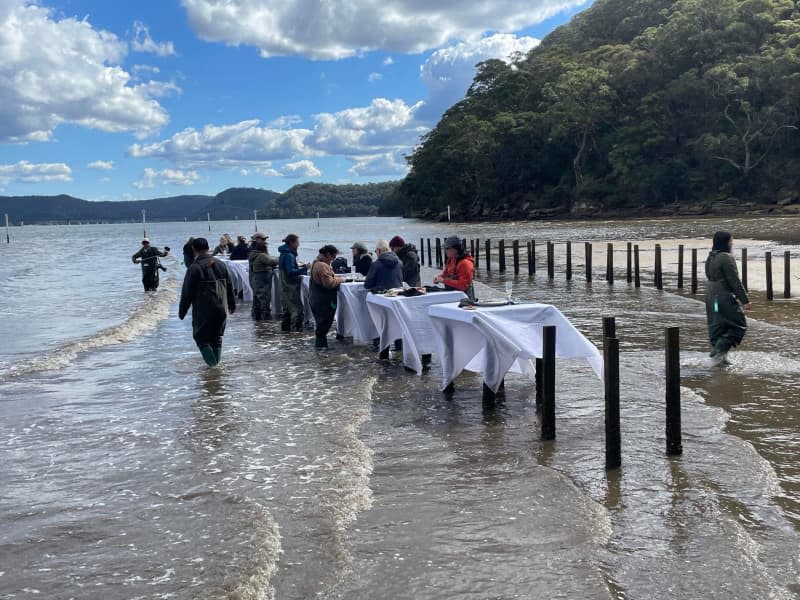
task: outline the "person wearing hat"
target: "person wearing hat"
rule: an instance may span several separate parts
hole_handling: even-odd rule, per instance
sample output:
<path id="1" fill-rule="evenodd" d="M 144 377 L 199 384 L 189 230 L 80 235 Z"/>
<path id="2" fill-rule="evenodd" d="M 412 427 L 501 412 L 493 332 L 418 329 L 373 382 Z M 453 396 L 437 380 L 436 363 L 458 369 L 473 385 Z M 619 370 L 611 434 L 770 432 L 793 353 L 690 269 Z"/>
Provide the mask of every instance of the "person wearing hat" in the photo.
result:
<path id="1" fill-rule="evenodd" d="M 159 268 L 162 268 L 158 259 L 167 256 L 170 249 L 167 246 L 163 252 L 156 247 L 150 245 L 150 240 L 146 237 L 142 239 L 142 247 L 132 257 L 133 264 L 140 263 L 142 270 L 142 281 L 145 291 L 156 291 L 159 285 Z"/>
<path id="2" fill-rule="evenodd" d="M 252 248 L 248 255 L 250 281 L 253 292 L 253 301 L 251 315 L 254 320 L 268 320 L 272 318 L 271 309 L 271 292 L 273 271 L 278 265 L 278 259 L 268 254 L 267 235 L 259 232 L 252 236 L 253 244 Z"/>
<path id="3" fill-rule="evenodd" d="M 469 253 L 465 251 L 460 238 L 453 236 L 446 238 L 444 244 L 446 260 L 444 269 L 441 274 L 434 278 L 434 283 L 444 283 L 446 289 L 465 292 L 470 299 L 475 300 L 474 285 L 474 259 Z"/>
<path id="4" fill-rule="evenodd" d="M 248 260 L 248 251 L 249 251 L 246 237 L 240 234 L 237 238 L 237 243 L 234 247 L 230 254 L 230 260 Z"/>
<path id="5" fill-rule="evenodd" d="M 179 306 L 179 318 L 183 320 L 191 307 L 193 337 L 206 364 L 211 367 L 220 363 L 222 351 L 222 337 L 225 331 L 228 312 L 233 313 L 236 307 L 233 288 L 225 263 L 209 255 L 209 246 L 206 238 L 195 238 L 192 243 L 195 259 L 185 274 Z"/>
<path id="6" fill-rule="evenodd" d="M 370 255 L 366 245 L 360 242 L 356 242 L 351 247 L 353 259 L 353 265 L 357 273 L 358 273 L 365 277 L 368 273 L 373 262 L 371 255 Z"/>
<path id="7" fill-rule="evenodd" d="M 392 238 L 389 243 L 391 249 L 403 263 L 403 281 L 412 287 L 421 287 L 420 274 L 420 262 L 416 247 L 412 244 L 407 244 L 403 238 L 399 235 Z"/>

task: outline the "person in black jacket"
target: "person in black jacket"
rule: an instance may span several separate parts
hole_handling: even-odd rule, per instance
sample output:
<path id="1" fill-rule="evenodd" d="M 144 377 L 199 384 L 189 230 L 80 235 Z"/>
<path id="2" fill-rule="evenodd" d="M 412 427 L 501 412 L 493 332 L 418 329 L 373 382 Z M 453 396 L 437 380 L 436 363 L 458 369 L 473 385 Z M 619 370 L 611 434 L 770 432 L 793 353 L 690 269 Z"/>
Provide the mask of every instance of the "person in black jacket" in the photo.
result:
<path id="1" fill-rule="evenodd" d="M 195 259 L 185 274 L 179 307 L 179 317 L 182 321 L 192 307 L 192 317 L 193 337 L 207 365 L 211 367 L 216 366 L 221 361 L 222 345 L 222 338 L 224 334 L 228 312 L 233 313 L 236 307 L 233 287 L 229 277 L 226 265 L 208 254 L 209 246 L 206 238 L 196 238 L 192 243 Z"/>
<path id="2" fill-rule="evenodd" d="M 412 244 L 407 244 L 401 236 L 395 236 L 390 240 L 389 245 L 391 249 L 403 263 L 403 281 L 412 287 L 421 287 L 420 272 L 420 262 L 416 247 Z"/>
<path id="3" fill-rule="evenodd" d="M 241 235 L 237 237 L 237 245 L 233 249 L 230 254 L 230 260 L 247 260 L 249 250 L 247 242 L 246 237 Z"/>
<path id="4" fill-rule="evenodd" d="M 373 262 L 373 260 L 367 249 L 366 245 L 360 242 L 356 242 L 351 247 L 353 259 L 352 263 L 355 268 L 356 272 L 366 277 Z"/>
<path id="5" fill-rule="evenodd" d="M 363 285 L 370 291 L 384 291 L 389 289 L 402 287 L 403 279 L 403 270 L 402 263 L 395 253 L 391 252 L 388 242 L 384 240 L 378 240 L 375 251 L 378 257 L 373 263 Z"/>
<path id="6" fill-rule="evenodd" d="M 182 250 L 183 254 L 183 258 L 184 264 L 187 269 L 193 263 L 194 259 L 194 255 L 192 247 L 192 243 L 195 237 L 189 237 Z"/>
<path id="7" fill-rule="evenodd" d="M 156 247 L 150 245 L 149 239 L 145 237 L 142 241 L 142 248 L 132 256 L 132 262 L 141 264 L 142 272 L 142 281 L 145 291 L 156 291 L 159 285 L 159 269 L 162 268 L 158 257 L 166 257 L 169 252 L 169 248 L 165 246 L 165 250 L 161 251 Z"/>

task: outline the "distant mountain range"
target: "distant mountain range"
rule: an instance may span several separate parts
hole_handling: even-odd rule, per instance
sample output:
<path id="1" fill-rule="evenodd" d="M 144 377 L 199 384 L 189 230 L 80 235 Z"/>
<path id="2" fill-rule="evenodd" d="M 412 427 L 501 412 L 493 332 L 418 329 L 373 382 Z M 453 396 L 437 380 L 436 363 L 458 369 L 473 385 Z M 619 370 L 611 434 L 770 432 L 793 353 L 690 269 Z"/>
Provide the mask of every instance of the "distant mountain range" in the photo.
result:
<path id="1" fill-rule="evenodd" d="M 264 219 L 313 217 L 319 212 L 322 217 L 349 216 L 374 216 L 387 213 L 386 208 L 388 198 L 396 189 L 398 181 L 374 184 L 356 185 L 340 185 L 309 183 L 298 185 L 283 193 L 253 188 L 230 188 L 216 195 L 188 195 L 132 201 L 88 201 L 67 195 L 49 196 L 0 196 L 0 213 L 7 213 L 11 222 L 15 224 L 83 222 L 128 222 L 141 220 L 143 209 L 149 222 L 161 221 L 204 220 L 209 216 L 213 220 L 249 219 L 253 217 L 253 211 L 258 209 L 258 217 Z"/>

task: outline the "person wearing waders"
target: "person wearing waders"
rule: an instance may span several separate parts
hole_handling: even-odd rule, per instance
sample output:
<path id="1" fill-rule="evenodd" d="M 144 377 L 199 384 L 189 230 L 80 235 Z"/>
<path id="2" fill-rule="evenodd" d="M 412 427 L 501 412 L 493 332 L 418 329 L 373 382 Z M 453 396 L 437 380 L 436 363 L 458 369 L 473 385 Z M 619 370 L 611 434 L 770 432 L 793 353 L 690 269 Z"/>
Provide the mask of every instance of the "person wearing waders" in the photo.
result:
<path id="1" fill-rule="evenodd" d="M 326 245 L 319 249 L 319 255 L 311 267 L 310 284 L 310 304 L 316 325 L 315 332 L 316 337 L 315 348 L 328 348 L 327 335 L 333 323 L 337 308 L 339 286 L 344 282 L 344 278 L 335 276 L 331 264 L 339 253 L 337 247 L 330 245 Z"/>
<path id="2" fill-rule="evenodd" d="M 233 287 L 225 264 L 209 255 L 209 246 L 206 238 L 195 238 L 192 244 L 195 259 L 185 274 L 179 307 L 179 318 L 183 321 L 191 306 L 193 337 L 206 364 L 211 367 L 218 365 L 221 359 L 222 349 L 222 338 L 224 334 L 228 312 L 235 313 L 235 299 Z"/>
<path id="3" fill-rule="evenodd" d="M 265 234 L 259 232 L 253 235 L 253 247 L 248 256 L 250 280 L 253 291 L 253 301 L 251 315 L 253 320 L 260 321 L 270 320 L 272 316 L 271 311 L 271 295 L 273 271 L 278 265 L 278 259 L 269 255 Z"/>
<path id="4" fill-rule="evenodd" d="M 281 327 L 282 332 L 287 333 L 292 331 L 303 332 L 304 313 L 301 292 L 302 276 L 307 275 L 307 267 L 299 265 L 297 259 L 299 244 L 299 237 L 294 234 L 288 234 L 279 248 L 279 268 L 281 301 L 284 311 L 282 316 Z"/>
<path id="5" fill-rule="evenodd" d="M 145 291 L 156 291 L 159 285 L 159 269 L 165 269 L 160 265 L 159 257 L 164 257 L 168 255 L 170 249 L 167 246 L 163 252 L 156 247 L 150 245 L 149 239 L 145 237 L 142 241 L 142 248 L 132 256 L 133 263 L 141 263 L 142 273 L 142 281 Z"/>
<path id="6" fill-rule="evenodd" d="M 711 358 L 714 366 L 728 365 L 727 355 L 730 350 L 740 345 L 746 333 L 747 326 L 744 310 L 749 310 L 751 306 L 749 297 L 739 277 L 736 261 L 731 253 L 733 243 L 731 233 L 719 231 L 714 234 L 712 248 L 705 265 L 705 270 L 708 281 L 706 288 L 706 309 L 710 343 L 712 347 Z"/>

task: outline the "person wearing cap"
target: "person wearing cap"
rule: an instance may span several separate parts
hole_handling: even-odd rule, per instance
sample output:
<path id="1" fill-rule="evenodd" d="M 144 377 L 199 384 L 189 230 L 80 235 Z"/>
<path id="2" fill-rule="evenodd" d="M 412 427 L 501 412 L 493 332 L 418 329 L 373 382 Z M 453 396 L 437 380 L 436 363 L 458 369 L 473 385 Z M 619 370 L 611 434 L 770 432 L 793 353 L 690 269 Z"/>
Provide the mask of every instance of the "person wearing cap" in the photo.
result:
<path id="1" fill-rule="evenodd" d="M 299 244 L 299 237 L 295 234 L 289 234 L 284 239 L 284 243 L 279 248 L 279 266 L 281 297 L 281 301 L 284 311 L 281 322 L 281 331 L 287 333 L 292 331 L 299 332 L 303 331 L 304 312 L 301 294 L 302 276 L 307 274 L 307 267 L 299 264 L 297 259 Z"/>
<path id="2" fill-rule="evenodd" d="M 364 286 L 371 291 L 385 291 L 390 289 L 402 287 L 403 279 L 403 267 L 402 263 L 395 253 L 391 251 L 388 243 L 384 240 L 378 240 L 375 250 L 377 258 L 372 264 L 364 282 Z"/>
<path id="3" fill-rule="evenodd" d="M 253 301 L 251 313 L 252 318 L 257 321 L 271 319 L 271 292 L 273 271 L 278 265 L 278 259 L 268 254 L 267 236 L 260 232 L 252 235 L 253 246 L 248 255 L 250 281 L 253 292 Z"/>
<path id="4" fill-rule="evenodd" d="M 236 307 L 233 287 L 225 263 L 209 255 L 209 246 L 206 238 L 195 238 L 192 243 L 195 259 L 185 274 L 179 306 L 179 318 L 183 320 L 191 307 L 192 318 L 193 337 L 207 365 L 212 367 L 220 363 L 222 351 L 222 337 L 225 331 L 228 312 L 233 313 Z"/>
<path id="5" fill-rule="evenodd" d="M 310 275 L 310 305 L 314 316 L 315 324 L 316 348 L 328 348 L 327 336 L 333 323 L 338 303 L 338 290 L 344 278 L 335 276 L 331 265 L 338 254 L 338 249 L 332 245 L 326 245 L 319 249 L 319 255 L 312 265 Z"/>
<path id="6" fill-rule="evenodd" d="M 403 281 L 412 287 L 421 287 L 420 274 L 420 262 L 416 247 L 412 244 L 407 244 L 403 238 L 399 235 L 392 238 L 389 243 L 391 249 L 403 263 Z"/>
<path id="7" fill-rule="evenodd" d="M 370 255 L 366 245 L 360 242 L 356 242 L 351 247 L 353 259 L 352 258 L 352 263 L 355 268 L 356 272 L 365 277 L 368 273 L 373 262 L 371 255 Z"/>
<path id="8" fill-rule="evenodd" d="M 170 251 L 166 246 L 163 252 L 156 247 L 150 245 L 150 240 L 146 237 L 142 239 L 142 247 L 132 257 L 133 263 L 140 263 L 142 270 L 142 281 L 145 291 L 156 291 L 159 285 L 159 270 L 160 266 L 159 257 L 166 257 Z"/>
<path id="9" fill-rule="evenodd" d="M 240 234 L 237 238 L 237 243 L 234 247 L 230 254 L 230 260 L 248 260 L 248 246 L 246 237 Z"/>
<path id="10" fill-rule="evenodd" d="M 465 292 L 470 299 L 475 300 L 473 280 L 474 280 L 474 259 L 469 253 L 465 251 L 460 238 L 454 236 L 446 238 L 444 244 L 446 260 L 444 269 L 441 274 L 434 278 L 434 283 L 444 283 L 446 289 Z"/>

